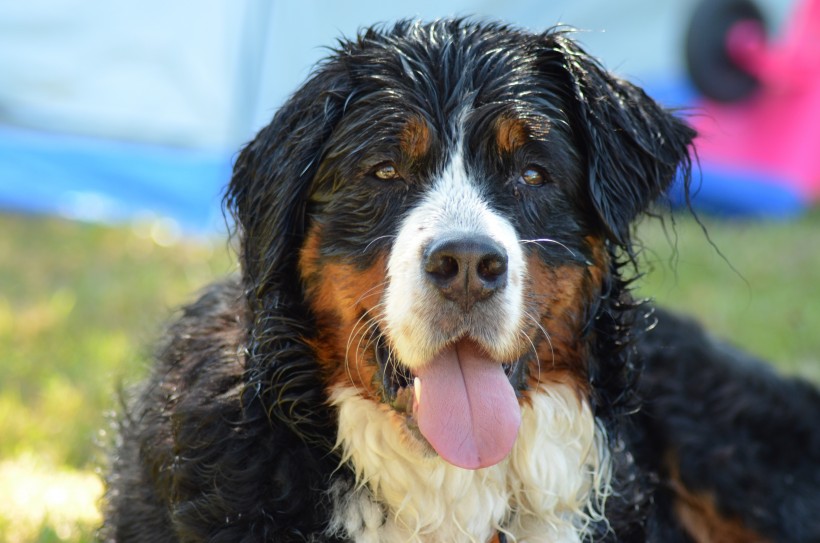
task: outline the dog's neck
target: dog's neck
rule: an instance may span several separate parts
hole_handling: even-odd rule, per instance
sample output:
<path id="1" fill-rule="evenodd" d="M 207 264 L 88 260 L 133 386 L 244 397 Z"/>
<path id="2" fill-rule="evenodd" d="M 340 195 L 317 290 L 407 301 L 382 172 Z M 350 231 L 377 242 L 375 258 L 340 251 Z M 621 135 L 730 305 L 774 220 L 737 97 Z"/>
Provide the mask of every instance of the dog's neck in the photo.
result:
<path id="1" fill-rule="evenodd" d="M 363 398 L 354 388 L 338 386 L 331 392 L 331 403 L 338 409 L 339 421 L 338 443 L 343 459 L 357 476 L 354 487 L 341 483 L 331 489 L 333 512 L 329 530 L 335 535 L 359 542 L 487 542 L 497 533 L 505 533 L 511 541 L 575 542 L 582 540 L 587 525 L 598 518 L 601 504 L 609 485 L 609 459 L 604 436 L 587 405 L 567 385 L 543 384 L 522 406 L 522 421 L 516 445 L 508 458 L 493 467 L 472 471 L 455 467 L 425 450 L 402 430 L 403 420 L 388 407 Z"/>

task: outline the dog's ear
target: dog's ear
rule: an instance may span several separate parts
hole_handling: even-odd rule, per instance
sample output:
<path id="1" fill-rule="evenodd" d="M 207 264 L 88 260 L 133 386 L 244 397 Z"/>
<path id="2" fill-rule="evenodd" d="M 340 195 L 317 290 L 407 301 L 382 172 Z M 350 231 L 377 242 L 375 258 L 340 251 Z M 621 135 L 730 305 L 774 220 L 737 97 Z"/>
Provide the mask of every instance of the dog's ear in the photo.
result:
<path id="1" fill-rule="evenodd" d="M 311 336 L 310 319 L 304 304 L 300 278 L 297 268 L 299 252 L 305 236 L 308 193 L 332 131 L 342 116 L 349 87 L 345 67 L 335 57 L 318 68 L 314 74 L 278 111 L 271 122 L 240 152 L 225 199 L 225 206 L 235 219 L 239 239 L 242 280 L 248 307 L 248 331 L 245 388 L 242 400 L 247 417 L 262 416 L 278 420 L 307 443 L 320 443 L 329 450 L 333 445 L 335 437 L 317 364 L 304 338 Z"/>
<path id="2" fill-rule="evenodd" d="M 683 121 L 656 103 L 641 89 L 610 74 L 563 32 L 547 34 L 547 70 L 552 73 L 558 68 L 567 78 L 570 121 L 586 156 L 588 177 L 584 189 L 609 238 L 629 251 L 630 227 L 633 220 L 670 187 L 679 167 L 688 184 L 691 163 L 689 148 L 696 132 Z"/>
<path id="3" fill-rule="evenodd" d="M 241 152 L 235 164 L 233 175 L 225 199 L 225 206 L 234 217 L 239 238 L 244 287 L 254 310 L 254 301 L 261 301 L 282 285 L 299 285 L 296 262 L 306 226 L 307 193 L 321 159 L 325 144 L 342 114 L 347 83 L 344 69 L 338 62 L 328 61 L 295 93 L 275 115 L 272 121 Z"/>

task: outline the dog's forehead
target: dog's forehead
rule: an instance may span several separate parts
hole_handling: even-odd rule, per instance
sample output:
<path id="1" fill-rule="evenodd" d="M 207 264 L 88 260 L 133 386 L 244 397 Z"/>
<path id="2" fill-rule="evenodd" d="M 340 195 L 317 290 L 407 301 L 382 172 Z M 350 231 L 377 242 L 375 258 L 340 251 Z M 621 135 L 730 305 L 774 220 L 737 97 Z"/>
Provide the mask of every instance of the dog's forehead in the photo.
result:
<path id="1" fill-rule="evenodd" d="M 407 36 L 379 35 L 353 45 L 335 58 L 343 74 L 344 85 L 331 81 L 333 97 L 343 105 L 338 120 L 328 127 L 328 137 L 316 162 L 317 168 L 309 192 L 309 215 L 334 226 L 333 240 L 354 246 L 361 236 L 350 229 L 352 224 L 369 224 L 368 230 L 389 238 L 397 226 L 393 218 L 405 214 L 445 177 L 457 178 L 481 193 L 491 207 L 510 216 L 511 222 L 523 221 L 514 210 L 520 207 L 530 222 L 528 236 L 537 238 L 545 223 L 575 221 L 574 207 L 565 202 L 564 188 L 575 185 L 582 174 L 582 156 L 574 141 L 568 112 L 572 106 L 559 71 L 547 66 L 548 45 L 535 43 L 537 36 L 509 31 L 485 31 L 482 26 L 476 34 L 440 33 Z M 521 201 L 518 175 L 533 164 L 556 185 Z M 379 181 L 376 173 L 385 163 L 399 173 L 402 182 Z M 326 242 L 326 250 L 338 253 L 339 243 Z"/>
<path id="2" fill-rule="evenodd" d="M 480 111 L 486 116 L 532 116 L 532 112 L 547 103 L 544 97 L 551 94 L 549 81 L 544 80 L 537 64 L 539 49 L 535 36 L 516 31 L 480 27 L 470 28 L 471 32 L 434 25 L 425 31 L 391 34 L 369 40 L 344 59 L 352 78 L 352 88 L 346 106 L 348 112 L 371 112 L 377 106 L 383 124 L 391 123 L 394 128 L 401 129 L 412 117 L 424 119 L 443 140 L 463 136 L 465 122 L 473 118 L 474 111 Z"/>
<path id="3" fill-rule="evenodd" d="M 360 78 L 374 77 L 377 84 L 387 78 L 404 78 L 420 86 L 426 85 L 438 91 L 474 90 L 498 78 L 509 79 L 516 76 L 516 68 L 529 64 L 535 57 L 534 35 L 510 30 L 500 31 L 490 27 L 477 26 L 455 30 L 441 25 L 431 25 L 428 32 L 405 32 L 397 31 L 359 42 L 345 59 Z"/>
<path id="4" fill-rule="evenodd" d="M 546 75 L 538 61 L 539 50 L 532 42 L 535 36 L 510 32 L 480 33 L 467 35 L 442 32 L 440 36 L 383 36 L 369 41 L 340 58 L 350 79 L 342 115 L 333 129 L 323 155 L 324 169 L 360 174 L 386 160 L 410 163 L 416 171 L 434 172 L 444 167 L 455 149 L 462 146 L 470 163 L 500 153 L 510 155 L 529 140 L 567 144 L 568 129 L 566 95 L 557 88 L 562 84 L 554 75 Z M 334 186 L 349 175 L 336 176 Z"/>

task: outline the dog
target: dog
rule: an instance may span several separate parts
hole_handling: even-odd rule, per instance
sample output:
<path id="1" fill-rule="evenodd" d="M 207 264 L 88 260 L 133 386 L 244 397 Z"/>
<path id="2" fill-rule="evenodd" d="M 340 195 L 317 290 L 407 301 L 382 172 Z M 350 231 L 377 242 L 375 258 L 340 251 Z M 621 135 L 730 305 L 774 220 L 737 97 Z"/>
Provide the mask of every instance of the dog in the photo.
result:
<path id="1" fill-rule="evenodd" d="M 371 28 L 341 43 L 238 156 L 225 200 L 240 243 L 241 274 L 207 289 L 171 327 L 153 372 L 125 411 L 108 481 L 102 540 L 124 542 L 341 542 L 820 541 L 820 436 L 820 399 L 812 385 L 775 376 L 765 366 L 711 338 L 694 323 L 635 299 L 630 292 L 637 260 L 631 225 L 679 178 L 689 187 L 693 130 L 679 117 L 659 106 L 639 88 L 607 72 L 560 28 L 537 34 L 501 24 L 451 19 Z"/>

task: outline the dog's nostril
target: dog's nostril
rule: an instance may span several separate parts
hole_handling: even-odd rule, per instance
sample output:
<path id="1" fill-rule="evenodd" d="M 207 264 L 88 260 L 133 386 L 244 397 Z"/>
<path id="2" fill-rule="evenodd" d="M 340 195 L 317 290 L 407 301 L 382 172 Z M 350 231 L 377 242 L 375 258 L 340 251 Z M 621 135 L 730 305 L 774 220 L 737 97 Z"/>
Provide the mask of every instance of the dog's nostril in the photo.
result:
<path id="1" fill-rule="evenodd" d="M 451 279 L 458 275 L 459 269 L 459 264 L 457 259 L 451 255 L 440 253 L 431 255 L 425 263 L 425 271 L 429 274 L 434 275 L 444 280 Z"/>
<path id="2" fill-rule="evenodd" d="M 459 236 L 434 240 L 425 250 L 423 256 L 423 268 L 427 278 L 444 297 L 457 303 L 468 310 L 478 301 L 486 299 L 506 286 L 508 262 L 507 254 L 503 247 L 487 236 Z"/>
<path id="3" fill-rule="evenodd" d="M 493 281 L 506 274 L 507 268 L 507 256 L 499 253 L 493 253 L 484 256 L 478 263 L 477 272 L 480 278 L 486 281 Z"/>

